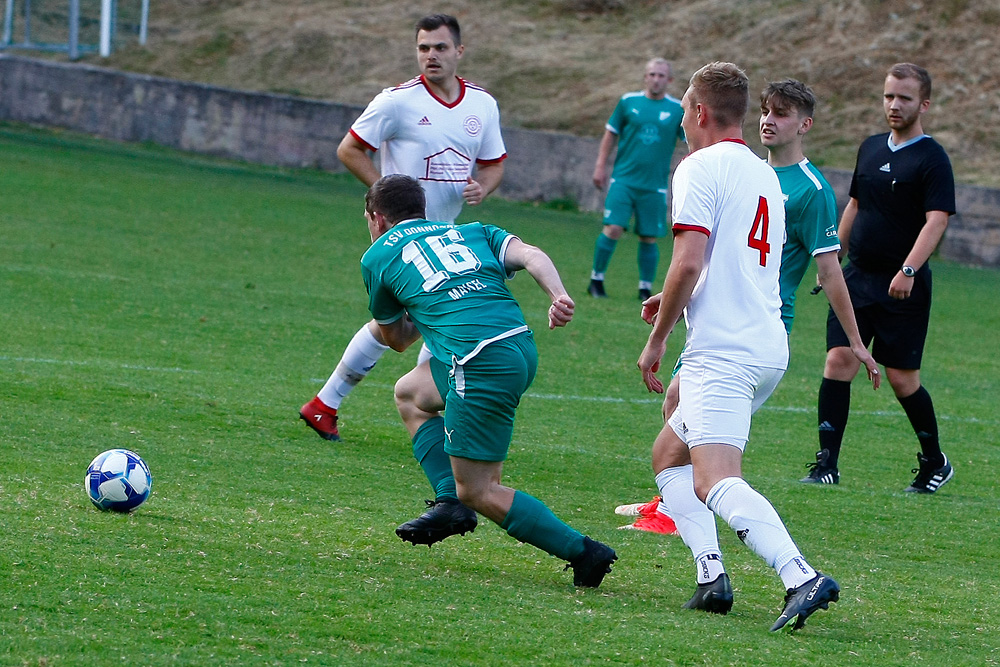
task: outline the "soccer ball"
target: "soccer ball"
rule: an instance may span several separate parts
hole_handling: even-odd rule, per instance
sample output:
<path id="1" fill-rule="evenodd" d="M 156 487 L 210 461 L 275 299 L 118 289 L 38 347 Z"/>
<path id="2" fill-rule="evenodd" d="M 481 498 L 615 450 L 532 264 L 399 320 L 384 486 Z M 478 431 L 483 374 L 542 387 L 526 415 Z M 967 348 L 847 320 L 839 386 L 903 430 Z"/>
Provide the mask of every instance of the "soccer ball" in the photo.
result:
<path id="1" fill-rule="evenodd" d="M 152 478 L 148 467 L 139 455 L 131 451 L 123 449 L 112 449 L 99 454 L 90 464 L 84 482 L 85 489 L 90 500 L 99 509 L 120 512 L 131 512 L 147 499 L 151 491 Z"/>

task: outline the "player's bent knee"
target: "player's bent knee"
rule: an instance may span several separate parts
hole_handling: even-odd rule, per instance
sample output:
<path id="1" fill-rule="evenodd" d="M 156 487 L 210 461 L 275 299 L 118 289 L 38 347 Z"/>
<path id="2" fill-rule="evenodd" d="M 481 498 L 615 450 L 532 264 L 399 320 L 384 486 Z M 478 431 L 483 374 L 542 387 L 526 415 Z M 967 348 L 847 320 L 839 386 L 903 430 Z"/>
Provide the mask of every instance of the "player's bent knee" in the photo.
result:
<path id="1" fill-rule="evenodd" d="M 695 494 L 702 503 L 706 503 L 709 494 L 714 486 L 723 478 L 718 475 L 709 476 L 705 475 L 698 476 L 697 471 L 694 476 L 693 483 Z"/>
<path id="2" fill-rule="evenodd" d="M 411 382 L 408 381 L 408 377 L 405 375 L 398 379 L 394 386 L 394 398 L 398 408 L 401 404 L 412 403 L 414 400 L 414 389 Z"/>
<path id="3" fill-rule="evenodd" d="M 623 236 L 624 232 L 624 228 L 620 226 L 616 225 L 605 225 L 603 228 L 603 234 L 612 240 L 619 240 Z"/>
<path id="4" fill-rule="evenodd" d="M 920 389 L 921 385 L 919 370 L 906 370 L 886 368 L 886 378 L 890 384 L 896 397 L 901 398 L 908 397 Z"/>
<path id="5" fill-rule="evenodd" d="M 412 372 L 403 376 L 395 383 L 394 390 L 394 399 L 398 410 L 402 418 L 406 421 L 408 417 L 418 413 L 425 412 L 420 404 L 420 394 L 421 388 L 418 379 L 414 377 Z"/>
<path id="6" fill-rule="evenodd" d="M 851 381 L 857 373 L 861 365 L 849 347 L 834 347 L 828 351 L 825 363 L 824 372 L 824 377 L 835 380 L 846 381 Z"/>

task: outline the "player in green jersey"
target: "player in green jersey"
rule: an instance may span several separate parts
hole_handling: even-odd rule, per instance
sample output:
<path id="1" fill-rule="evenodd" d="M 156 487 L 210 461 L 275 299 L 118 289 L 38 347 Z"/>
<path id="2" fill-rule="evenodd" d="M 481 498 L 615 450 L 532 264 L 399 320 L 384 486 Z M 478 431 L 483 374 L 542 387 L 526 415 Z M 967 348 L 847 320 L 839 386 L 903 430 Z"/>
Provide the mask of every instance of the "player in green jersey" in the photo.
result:
<path id="1" fill-rule="evenodd" d="M 777 173 L 786 201 L 786 242 L 783 250 L 780 276 L 782 316 L 786 329 L 790 334 L 794 315 L 795 292 L 808 266 L 811 256 L 815 258 L 819 280 L 835 314 L 847 336 L 853 356 L 865 365 L 876 390 L 881 382 L 877 365 L 865 346 L 858 329 L 853 307 L 841 267 L 839 253 L 841 248 L 837 234 L 835 198 L 831 186 L 803 154 L 802 139 L 812 126 L 816 99 L 809 87 L 793 78 L 769 83 L 761 95 L 760 139 L 768 151 L 768 162 Z M 807 483 L 839 483 L 839 473 L 824 467 L 822 456 L 818 454 L 816 463 L 809 464 L 810 473 L 800 481 Z"/>
<path id="2" fill-rule="evenodd" d="M 673 80 L 669 61 L 657 57 L 645 65 L 644 90 L 628 93 L 621 97 L 606 125 L 606 130 L 601 141 L 593 175 L 594 186 L 603 191 L 607 187 L 602 232 L 596 240 L 593 268 L 588 292 L 595 297 L 605 297 L 604 276 L 618 242 L 633 216 L 635 220 L 635 232 L 638 237 L 639 295 L 642 300 L 650 295 L 659 259 L 658 239 L 666 236 L 667 192 L 671 162 L 677 141 L 685 139 L 681 127 L 682 113 L 680 102 L 667 94 L 667 86 Z M 607 165 L 612 152 L 618 148 L 609 180 Z"/>
<path id="3" fill-rule="evenodd" d="M 838 318 L 849 333 L 854 354 L 870 368 L 876 368 L 860 337 L 838 257 L 840 246 L 837 234 L 837 209 L 833 189 L 820 172 L 803 154 L 803 138 L 812 127 L 816 100 L 812 90 L 803 83 L 792 78 L 767 84 L 761 95 L 759 134 L 761 142 L 768 151 L 767 161 L 777 174 L 785 198 L 786 234 L 779 277 L 783 321 L 787 332 L 791 332 L 794 315 L 795 294 L 811 259 L 815 257 L 819 280 Z"/>
<path id="4" fill-rule="evenodd" d="M 550 329 L 570 322 L 575 306 L 548 255 L 498 227 L 474 223 L 459 226 L 424 219 L 425 197 L 419 182 L 406 175 L 388 175 L 377 180 L 366 195 L 366 216 L 373 244 L 361 259 L 363 277 L 369 294 L 369 308 L 388 345 L 401 352 L 422 336 L 433 356 L 396 382 L 396 404 L 413 442 L 415 453 L 439 498 L 426 514 L 396 530 L 403 539 L 426 545 L 473 528 L 454 520 L 461 515 L 459 502 L 499 524 L 509 535 L 569 562 L 577 586 L 597 587 L 617 557 L 610 547 L 582 535 L 557 518 L 548 507 L 534 497 L 501 484 L 502 466 L 507 456 L 517 405 L 534 378 L 538 356 L 531 330 L 505 282 L 516 271 L 526 269 L 552 301 L 548 313 Z M 451 500 L 441 489 L 450 486 L 458 497 Z"/>

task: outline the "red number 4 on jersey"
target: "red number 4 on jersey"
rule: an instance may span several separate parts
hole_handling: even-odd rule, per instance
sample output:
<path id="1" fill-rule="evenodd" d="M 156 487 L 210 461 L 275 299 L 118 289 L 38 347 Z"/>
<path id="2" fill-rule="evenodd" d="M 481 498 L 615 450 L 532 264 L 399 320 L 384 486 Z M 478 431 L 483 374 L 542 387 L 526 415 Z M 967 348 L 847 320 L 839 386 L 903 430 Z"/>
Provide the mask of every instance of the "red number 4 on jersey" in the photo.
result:
<path id="1" fill-rule="evenodd" d="M 765 198 L 760 196 L 754 221 L 748 236 L 748 246 L 760 252 L 760 257 L 759 262 L 761 267 L 765 267 L 768 254 L 770 250 L 770 245 L 767 240 L 768 235 L 769 221 L 767 202 Z"/>

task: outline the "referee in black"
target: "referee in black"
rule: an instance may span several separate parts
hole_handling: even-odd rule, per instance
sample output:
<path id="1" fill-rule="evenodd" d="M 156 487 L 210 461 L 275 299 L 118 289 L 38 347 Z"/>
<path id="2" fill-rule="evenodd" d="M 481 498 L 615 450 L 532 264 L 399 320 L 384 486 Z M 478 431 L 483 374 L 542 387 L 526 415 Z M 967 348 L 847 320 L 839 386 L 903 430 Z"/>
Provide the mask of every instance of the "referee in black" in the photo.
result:
<path id="1" fill-rule="evenodd" d="M 842 252 L 850 261 L 843 271 L 863 341 L 872 345 L 873 358 L 885 367 L 886 376 L 920 443 L 916 476 L 905 491 L 932 494 L 953 477 L 953 467 L 940 448 L 937 423 L 931 396 L 921 383 L 919 372 L 929 320 L 931 301 L 931 271 L 927 262 L 942 237 L 956 205 L 952 166 L 943 148 L 922 130 L 921 118 L 930 106 L 931 78 L 926 70 L 909 62 L 890 66 L 884 83 L 883 108 L 890 131 L 867 138 L 860 147 L 850 189 L 850 198 L 838 226 Z M 859 370 L 859 362 L 850 349 L 848 339 L 831 309 L 827 327 L 827 356 L 818 400 L 819 450 L 804 483 L 839 483 L 838 459 L 849 413 L 851 381 Z"/>

